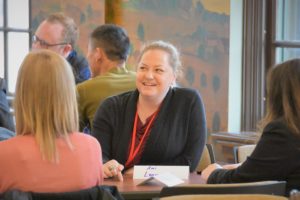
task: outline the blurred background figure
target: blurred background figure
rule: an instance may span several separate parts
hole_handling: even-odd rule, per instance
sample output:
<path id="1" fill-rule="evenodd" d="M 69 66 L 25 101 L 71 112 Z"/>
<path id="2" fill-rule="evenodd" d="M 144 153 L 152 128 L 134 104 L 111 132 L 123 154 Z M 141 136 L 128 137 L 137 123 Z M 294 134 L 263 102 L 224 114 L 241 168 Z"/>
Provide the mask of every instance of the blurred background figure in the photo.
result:
<path id="1" fill-rule="evenodd" d="M 130 41 L 126 31 L 122 28 L 116 25 L 110 24 L 105 24 L 94 29 L 90 36 L 89 40 L 87 57 L 91 70 L 92 78 L 78 85 L 77 86 L 79 97 L 80 130 L 84 130 L 84 132 L 89 132 L 92 127 L 94 116 L 97 109 L 104 99 L 110 96 L 131 90 L 136 89 L 135 83 L 136 73 L 128 70 L 126 67 L 126 61 L 130 52 Z"/>
<path id="2" fill-rule="evenodd" d="M 59 54 L 66 58 L 72 67 L 73 72 L 75 79 L 76 84 L 80 83 L 90 78 L 90 72 L 87 60 L 83 57 L 78 55 L 75 49 L 76 42 L 79 36 L 79 30 L 73 19 L 67 16 L 62 13 L 55 13 L 48 16 L 38 27 L 32 39 L 33 44 L 32 45 L 32 50 L 39 49 L 48 49 L 54 51 Z"/>
<path id="3" fill-rule="evenodd" d="M 6 91 L 6 87 L 5 80 L 2 78 L 0 78 L 0 141 L 3 140 L 7 139 L 14 136 L 15 135 L 14 130 L 15 132 L 15 126 L 13 118 L 10 112 L 10 109 L 9 104 L 7 98 Z"/>
<path id="4" fill-rule="evenodd" d="M 221 166 L 217 164 L 213 164 L 207 167 L 202 173 L 202 177 L 209 183 L 230 183 L 251 182 L 269 180 L 287 181 L 286 190 L 287 195 L 293 189 L 300 189 L 300 122 L 300 98 L 299 94 L 300 88 L 300 59 L 293 59 L 277 65 L 269 70 L 267 82 L 266 114 L 260 125 L 262 130 L 262 134 L 252 154 L 242 164 Z"/>

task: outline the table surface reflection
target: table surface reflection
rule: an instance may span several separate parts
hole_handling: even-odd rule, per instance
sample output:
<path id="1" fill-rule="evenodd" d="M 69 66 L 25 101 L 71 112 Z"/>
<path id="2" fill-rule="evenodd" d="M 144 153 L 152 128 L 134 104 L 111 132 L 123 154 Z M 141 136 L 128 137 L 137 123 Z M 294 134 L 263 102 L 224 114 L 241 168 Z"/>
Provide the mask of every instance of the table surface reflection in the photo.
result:
<path id="1" fill-rule="evenodd" d="M 161 190 L 164 186 L 163 184 L 155 180 L 151 181 L 144 185 L 137 185 L 143 181 L 144 180 L 138 179 L 134 179 L 132 178 L 132 174 L 126 174 L 125 173 L 123 182 L 118 181 L 116 178 L 110 179 L 105 179 L 104 181 L 104 185 L 112 185 L 117 186 L 117 187 L 119 191 L 125 199 L 151 199 L 157 197 L 159 197 L 159 194 Z M 179 185 L 192 184 L 203 184 L 205 183 L 201 176 L 195 173 L 191 173 L 188 180 L 184 180 L 185 182 Z"/>

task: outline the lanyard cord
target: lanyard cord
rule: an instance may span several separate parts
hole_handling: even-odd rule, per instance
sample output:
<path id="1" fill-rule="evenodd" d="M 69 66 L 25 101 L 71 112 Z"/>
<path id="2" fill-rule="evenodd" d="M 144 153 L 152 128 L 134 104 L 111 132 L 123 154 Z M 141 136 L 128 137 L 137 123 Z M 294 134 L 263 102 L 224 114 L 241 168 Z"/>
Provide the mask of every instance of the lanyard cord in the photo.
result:
<path id="1" fill-rule="evenodd" d="M 137 135 L 137 131 L 138 115 L 138 111 L 136 111 L 135 117 L 133 130 L 132 133 L 132 140 L 131 144 L 130 151 L 128 159 L 126 163 L 126 165 L 133 161 L 133 160 L 136 156 L 141 147 L 141 146 L 145 139 L 148 134 L 150 127 L 153 123 L 153 122 L 157 115 L 158 111 L 158 109 L 153 115 L 150 120 L 142 137 L 142 138 L 139 143 L 137 147 L 135 149 L 135 143 Z"/>

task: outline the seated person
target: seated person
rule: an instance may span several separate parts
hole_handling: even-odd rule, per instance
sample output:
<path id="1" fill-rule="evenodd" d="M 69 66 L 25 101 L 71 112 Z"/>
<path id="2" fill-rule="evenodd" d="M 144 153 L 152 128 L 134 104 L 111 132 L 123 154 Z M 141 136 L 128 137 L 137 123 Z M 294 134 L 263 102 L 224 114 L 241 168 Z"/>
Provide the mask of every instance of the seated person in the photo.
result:
<path id="1" fill-rule="evenodd" d="M 15 136 L 15 133 L 5 128 L 1 127 L 0 128 L 0 141 L 8 139 Z"/>
<path id="2" fill-rule="evenodd" d="M 199 94 L 196 90 L 183 88 L 174 87 L 177 75 L 181 66 L 177 49 L 172 44 L 161 41 L 155 41 L 145 46 L 142 51 L 138 63 L 136 84 L 137 90 L 128 92 L 106 99 L 98 109 L 95 115 L 93 126 L 92 135 L 96 137 L 101 144 L 103 152 L 103 158 L 104 164 L 103 169 L 105 178 L 115 176 L 122 180 L 121 170 L 131 168 L 135 165 L 186 165 L 190 166 L 190 171 L 194 171 L 201 155 L 206 141 L 206 121 L 204 107 Z"/>
<path id="3" fill-rule="evenodd" d="M 106 24 L 96 28 L 90 35 L 87 57 L 90 65 L 92 78 L 78 85 L 77 86 L 79 100 L 78 98 L 80 123 L 80 130 L 84 130 L 85 127 L 91 128 L 95 113 L 97 109 L 104 99 L 110 96 L 135 89 L 135 80 L 136 76 L 135 72 L 128 71 L 125 66 L 130 50 L 130 42 L 126 32 L 124 29 L 118 26 L 110 24 Z"/>
<path id="4" fill-rule="evenodd" d="M 6 87 L 5 80 L 2 78 L 0 78 L 0 127 L 2 127 L 14 132 L 15 131 L 15 127 L 12 116 L 10 112 L 10 109 L 6 94 Z"/>
<path id="5" fill-rule="evenodd" d="M 68 61 L 72 68 L 75 79 L 76 84 L 80 83 L 90 78 L 90 72 L 87 60 L 76 52 L 75 48 L 79 35 L 79 29 L 75 22 L 71 17 L 67 16 L 62 13 L 53 13 L 40 23 L 32 39 L 32 50 L 41 49 L 48 49 L 53 51 L 61 55 Z"/>
<path id="6" fill-rule="evenodd" d="M 300 100 L 299 96 L 300 86 L 300 59 L 293 59 L 277 65 L 269 71 L 267 83 L 266 115 L 261 124 L 263 132 L 252 154 L 240 166 L 236 165 L 237 168 L 225 166 L 224 168 L 217 164 L 209 165 L 202 173 L 202 177 L 209 183 L 235 183 L 271 180 L 287 181 L 286 191 L 287 195 L 291 189 L 300 189 L 300 122 Z"/>
<path id="7" fill-rule="evenodd" d="M 11 189 L 18 189 L 23 191 L 42 192 L 65 192 L 79 190 L 89 188 L 101 184 L 103 180 L 102 163 L 102 155 L 100 145 L 96 139 L 91 136 L 78 132 L 78 117 L 75 82 L 71 67 L 63 57 L 52 51 L 46 50 L 40 50 L 28 54 L 25 58 L 19 70 L 16 87 L 15 100 L 16 136 L 10 139 L 0 142 L 0 194 Z"/>
<path id="8" fill-rule="evenodd" d="M 7 98 L 6 93 L 6 89 L 5 80 L 2 78 L 0 78 L 0 141 L 13 137 L 15 135 L 14 130 L 15 132 L 15 127 L 12 116 L 10 112 L 9 104 Z"/>

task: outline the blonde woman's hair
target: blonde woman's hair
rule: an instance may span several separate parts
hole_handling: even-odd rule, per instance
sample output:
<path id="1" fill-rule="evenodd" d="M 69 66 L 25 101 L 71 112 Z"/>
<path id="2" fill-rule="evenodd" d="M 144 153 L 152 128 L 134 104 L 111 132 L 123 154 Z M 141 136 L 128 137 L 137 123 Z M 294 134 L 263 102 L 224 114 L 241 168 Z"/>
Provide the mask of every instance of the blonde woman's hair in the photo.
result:
<path id="1" fill-rule="evenodd" d="M 174 72 L 177 76 L 182 74 L 182 65 L 180 57 L 180 54 L 177 48 L 172 44 L 171 43 L 160 40 L 156 40 L 158 41 L 152 41 L 147 43 L 142 46 L 141 52 L 138 59 L 138 63 L 140 63 L 141 59 L 145 52 L 146 52 L 150 50 L 154 50 L 158 49 L 168 53 L 169 55 L 169 62 Z"/>
<path id="2" fill-rule="evenodd" d="M 42 154 L 43 158 L 51 161 L 58 162 L 59 160 L 58 153 L 56 147 L 56 138 L 63 138 L 71 149 L 73 148 L 68 136 L 70 133 L 78 131 L 78 115 L 75 82 L 71 67 L 63 57 L 52 51 L 46 50 L 39 50 L 30 53 L 26 56 L 19 70 L 18 75 L 15 94 L 15 100 L 14 104 L 16 123 L 16 135 L 32 135 L 34 136 Z"/>

